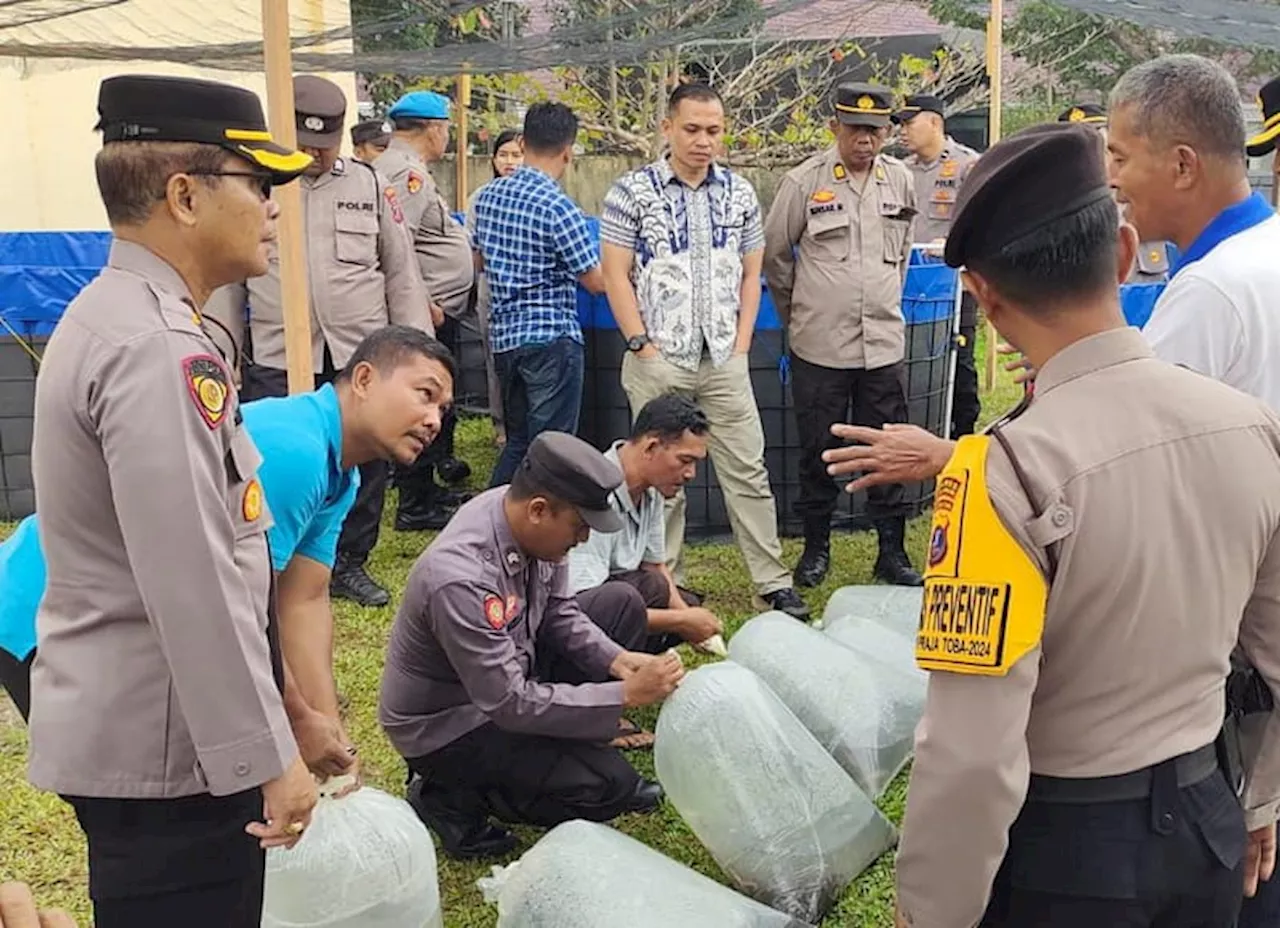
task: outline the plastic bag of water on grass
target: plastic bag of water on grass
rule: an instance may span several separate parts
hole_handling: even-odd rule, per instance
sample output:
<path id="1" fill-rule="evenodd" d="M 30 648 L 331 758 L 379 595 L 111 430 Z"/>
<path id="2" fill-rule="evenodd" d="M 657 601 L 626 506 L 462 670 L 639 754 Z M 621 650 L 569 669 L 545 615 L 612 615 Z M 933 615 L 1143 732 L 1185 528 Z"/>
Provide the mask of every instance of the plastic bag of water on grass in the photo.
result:
<path id="1" fill-rule="evenodd" d="M 927 672 L 919 668 L 915 660 L 914 640 L 884 626 L 865 619 L 846 614 L 823 624 L 822 632 L 828 637 L 851 649 L 874 659 L 908 675 L 927 681 Z"/>
<path id="2" fill-rule="evenodd" d="M 797 919 L 817 924 L 852 880 L 895 842 L 895 830 L 847 774 L 758 676 L 731 661 L 700 668 L 688 675 L 662 708 L 656 728 L 655 767 L 667 796 L 725 872 L 745 894 Z"/>
<path id="3" fill-rule="evenodd" d="M 262 928 L 443 928 L 435 852 L 430 834 L 407 803 L 368 786 L 338 800 L 323 794 L 315 808 L 310 826 L 293 850 L 275 849 L 268 851 Z"/>
<path id="4" fill-rule="evenodd" d="M 606 825 L 577 820 L 554 827 L 513 865 L 494 868 L 494 874 L 477 882 L 487 901 L 498 903 L 498 928 L 601 928 L 605 926 L 641 928 L 809 928 L 805 924 L 739 894 Z"/>
<path id="5" fill-rule="evenodd" d="M 768 612 L 749 621 L 730 639 L 730 657 L 759 676 L 868 795 L 878 796 L 908 761 L 914 746 L 914 730 L 922 715 L 927 681 L 924 676 L 905 672 L 850 648 L 780 612 Z"/>
<path id="6" fill-rule="evenodd" d="M 846 616 L 863 619 L 885 627 L 907 637 L 914 642 L 919 625 L 919 620 L 923 599 L 923 588 L 884 585 L 843 586 L 834 592 L 826 604 L 823 615 L 823 628 L 831 624 L 835 618 Z"/>

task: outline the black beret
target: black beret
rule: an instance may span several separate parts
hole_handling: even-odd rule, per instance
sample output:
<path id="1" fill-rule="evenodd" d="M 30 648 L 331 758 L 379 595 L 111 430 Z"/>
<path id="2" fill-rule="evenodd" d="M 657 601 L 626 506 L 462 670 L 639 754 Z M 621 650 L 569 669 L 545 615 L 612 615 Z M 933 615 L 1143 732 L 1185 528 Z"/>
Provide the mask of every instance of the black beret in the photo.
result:
<path id="1" fill-rule="evenodd" d="M 862 83 L 845 83 L 837 86 L 834 96 L 834 107 L 837 119 L 843 124 L 883 127 L 888 125 L 892 111 L 892 97 L 887 89 L 877 85 Z"/>
<path id="2" fill-rule="evenodd" d="M 363 143 L 389 139 L 391 132 L 391 127 L 382 119 L 360 121 L 351 128 L 351 140 L 353 145 L 358 145 Z"/>
<path id="3" fill-rule="evenodd" d="M 994 255 L 1006 245 L 1112 195 L 1108 181 L 1101 135 L 1088 125 L 1053 123 L 1030 127 L 992 146 L 968 173 L 959 190 L 953 223 L 946 241 L 944 257 L 949 266 L 958 268 L 982 257 Z"/>
<path id="4" fill-rule="evenodd" d="M 625 479 L 620 469 L 593 446 L 571 434 L 554 431 L 543 431 L 530 444 L 521 465 L 543 490 L 574 507 L 593 530 L 607 533 L 618 532 L 623 526 L 622 520 L 610 505 L 610 495 Z"/>
<path id="5" fill-rule="evenodd" d="M 923 112 L 931 112 L 945 117 L 945 109 L 941 100 L 935 96 L 921 94 L 906 97 L 904 104 L 898 112 L 893 115 L 894 122 L 906 122 L 916 115 Z"/>
<path id="6" fill-rule="evenodd" d="M 1264 121 L 1260 132 L 1247 141 L 1247 154 L 1251 157 L 1259 157 L 1269 153 L 1275 149 L 1277 137 L 1280 137 L 1280 78 L 1275 78 L 1264 85 L 1259 92 L 1258 101 Z"/>
<path id="7" fill-rule="evenodd" d="M 1105 111 L 1100 105 L 1089 103 L 1075 104 L 1060 114 L 1057 121 L 1063 123 L 1105 124 L 1109 121 Z"/>
<path id="8" fill-rule="evenodd" d="M 299 145 L 321 149 L 333 148 L 340 145 L 347 104 L 346 96 L 338 85 L 326 79 L 313 75 L 302 75 L 294 77 L 294 104 L 297 134 Z"/>
<path id="9" fill-rule="evenodd" d="M 103 133 L 103 143 L 123 141 L 200 143 L 220 146 L 269 171 L 275 184 L 283 184 L 297 177 L 313 161 L 310 156 L 275 143 L 268 130 L 259 98 L 253 92 L 233 85 L 199 79 L 150 75 L 124 75 L 105 79 L 100 86 L 98 102 L 99 120 L 95 128 Z"/>

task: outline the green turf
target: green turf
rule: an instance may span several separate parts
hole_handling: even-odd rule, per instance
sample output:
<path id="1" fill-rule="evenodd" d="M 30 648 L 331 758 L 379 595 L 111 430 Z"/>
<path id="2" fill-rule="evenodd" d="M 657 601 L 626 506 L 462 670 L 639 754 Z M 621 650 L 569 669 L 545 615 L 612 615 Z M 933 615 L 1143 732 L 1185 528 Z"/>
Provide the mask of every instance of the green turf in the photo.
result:
<path id="1" fill-rule="evenodd" d="M 86 868 L 82 838 L 69 810 L 55 797 L 37 792 L 25 783 L 26 736 L 22 726 L 0 724 L 0 879 L 22 878 L 33 884 L 43 904 L 64 906 L 86 924 L 89 912 L 85 891 Z M 337 626 L 336 673 L 340 688 L 350 700 L 348 727 L 360 746 L 368 782 L 397 795 L 402 791 L 403 767 L 376 723 L 377 694 L 387 632 L 394 615 L 394 609 L 365 610 L 340 602 L 336 607 Z M 687 557 L 687 583 L 708 595 L 708 603 L 725 621 L 729 634 L 752 616 L 751 585 L 741 556 L 731 544 L 691 545 Z M 824 921 L 823 928 L 892 925 L 893 853 L 889 853 L 859 878 Z M 669 803 L 653 816 L 628 816 L 616 823 L 620 829 L 677 860 L 722 881 L 724 876 Z M 463 864 L 441 860 L 440 879 L 447 928 L 491 928 L 496 922 L 496 909 L 483 902 L 474 882 L 488 871 L 488 864 Z M 833 567 L 825 585 L 804 595 L 817 611 L 836 587 L 869 582 L 876 549 L 872 535 L 838 535 L 833 542 Z M 394 532 L 386 525 L 371 562 L 371 571 L 394 591 L 402 590 L 410 567 L 433 536 Z M 458 432 L 459 454 L 472 463 L 476 485 L 489 475 L 495 456 L 488 419 L 462 422 Z M 1013 405 L 1020 392 L 1002 373 L 994 392 L 984 395 L 984 421 Z M 895 823 L 900 821 L 906 786 L 905 773 L 891 786 L 880 805 Z M 922 517 L 910 524 L 908 548 L 918 566 L 923 549 L 927 521 Z M 630 755 L 641 772 L 653 776 L 651 753 Z M 793 564 L 800 554 L 799 542 L 784 539 L 784 559 Z M 526 848 L 537 838 L 537 831 L 523 828 L 520 833 Z M 650 727 L 656 719 L 656 709 L 637 717 Z M 706 661 L 684 648 L 687 664 Z M 394 499 L 388 499 L 387 514 L 394 513 Z M 1 537 L 10 527 L 0 526 Z"/>

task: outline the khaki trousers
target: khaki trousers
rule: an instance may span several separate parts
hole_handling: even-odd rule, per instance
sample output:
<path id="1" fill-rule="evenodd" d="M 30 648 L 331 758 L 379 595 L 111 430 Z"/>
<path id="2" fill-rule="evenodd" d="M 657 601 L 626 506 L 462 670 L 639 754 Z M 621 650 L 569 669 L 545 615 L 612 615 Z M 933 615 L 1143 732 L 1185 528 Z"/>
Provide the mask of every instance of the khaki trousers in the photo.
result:
<path id="1" fill-rule="evenodd" d="M 707 415 L 710 425 L 708 449 L 722 489 L 733 533 L 758 593 L 764 595 L 793 586 L 790 571 L 782 561 L 775 504 L 764 462 L 764 434 L 749 375 L 747 355 L 737 354 L 718 369 L 704 356 L 696 373 L 677 367 L 659 357 L 645 359 L 627 351 L 621 366 L 621 382 L 629 400 L 633 418 L 647 402 L 666 392 L 677 392 L 690 396 Z M 665 538 L 667 562 L 679 582 L 682 578 L 681 552 L 685 530 L 686 498 L 683 491 L 665 504 Z"/>

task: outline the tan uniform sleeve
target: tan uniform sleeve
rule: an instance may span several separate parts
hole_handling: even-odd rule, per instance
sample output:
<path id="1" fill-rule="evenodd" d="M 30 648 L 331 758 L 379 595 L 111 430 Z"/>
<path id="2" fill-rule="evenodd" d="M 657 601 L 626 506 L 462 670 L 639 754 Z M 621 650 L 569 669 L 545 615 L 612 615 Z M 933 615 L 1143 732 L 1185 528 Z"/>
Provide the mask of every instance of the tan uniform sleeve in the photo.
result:
<path id="1" fill-rule="evenodd" d="M 917 199 L 914 181 L 909 171 L 904 170 L 903 193 L 903 202 L 912 211 L 912 215 L 903 244 L 902 261 L 900 265 L 902 282 L 904 286 L 909 267 L 910 257 L 915 239 L 914 229 L 919 221 L 919 211 L 920 205 Z"/>
<path id="2" fill-rule="evenodd" d="M 393 324 L 409 326 L 434 334 L 429 308 L 430 298 L 420 274 L 404 212 L 395 189 L 378 176 L 379 193 L 385 200 L 380 205 L 379 261 L 384 277 L 389 320 Z"/>
<path id="3" fill-rule="evenodd" d="M 89 395 L 88 417 L 98 435 L 109 474 L 112 498 L 134 579 L 161 648 L 206 781 L 214 796 L 239 792 L 278 777 L 298 754 L 272 672 L 264 620 L 236 557 L 237 532 L 228 501 L 228 468 L 238 462 L 225 445 L 226 417 L 236 415 L 236 400 L 225 380 L 225 369 L 196 334 L 166 331 L 129 343 L 103 366 Z M 211 417 L 199 397 L 216 398 L 220 368 L 226 406 L 221 417 Z"/>
<path id="4" fill-rule="evenodd" d="M 1267 552 L 1259 569 L 1253 594 L 1247 603 L 1240 631 L 1239 643 L 1247 659 L 1266 681 L 1273 693 L 1280 694 L 1280 535 L 1271 539 Z M 1280 700 L 1264 724 L 1259 726 L 1262 734 L 1253 761 L 1246 771 L 1245 789 L 1242 801 L 1248 828 L 1252 830 L 1280 819 Z"/>
<path id="5" fill-rule="evenodd" d="M 994 878 L 1007 849 L 1008 833 L 1025 800 L 1031 772 L 1026 734 L 1042 651 L 1037 645 L 1001 677 L 935 671 L 930 674 L 924 715 L 916 734 L 915 753 L 897 861 L 898 905 L 911 928 L 971 928 L 979 923 L 987 906 Z M 997 486 L 990 486 L 992 502 L 1006 526 L 1016 526 L 1026 505 Z M 1042 557 L 1016 528 L 1011 533 L 1037 562 L 1043 564 Z"/>
<path id="6" fill-rule="evenodd" d="M 238 385 L 245 360 L 244 351 L 248 320 L 247 314 L 248 298 L 246 283 L 238 283 L 224 286 L 213 292 L 200 311 L 203 318 L 205 331 L 223 353 Z"/>
<path id="7" fill-rule="evenodd" d="M 780 320 L 784 326 L 788 323 L 795 275 L 795 259 L 793 250 L 803 234 L 805 222 L 803 191 L 790 176 L 785 176 L 781 181 L 764 225 L 765 246 L 763 268 L 770 293 Z"/>

